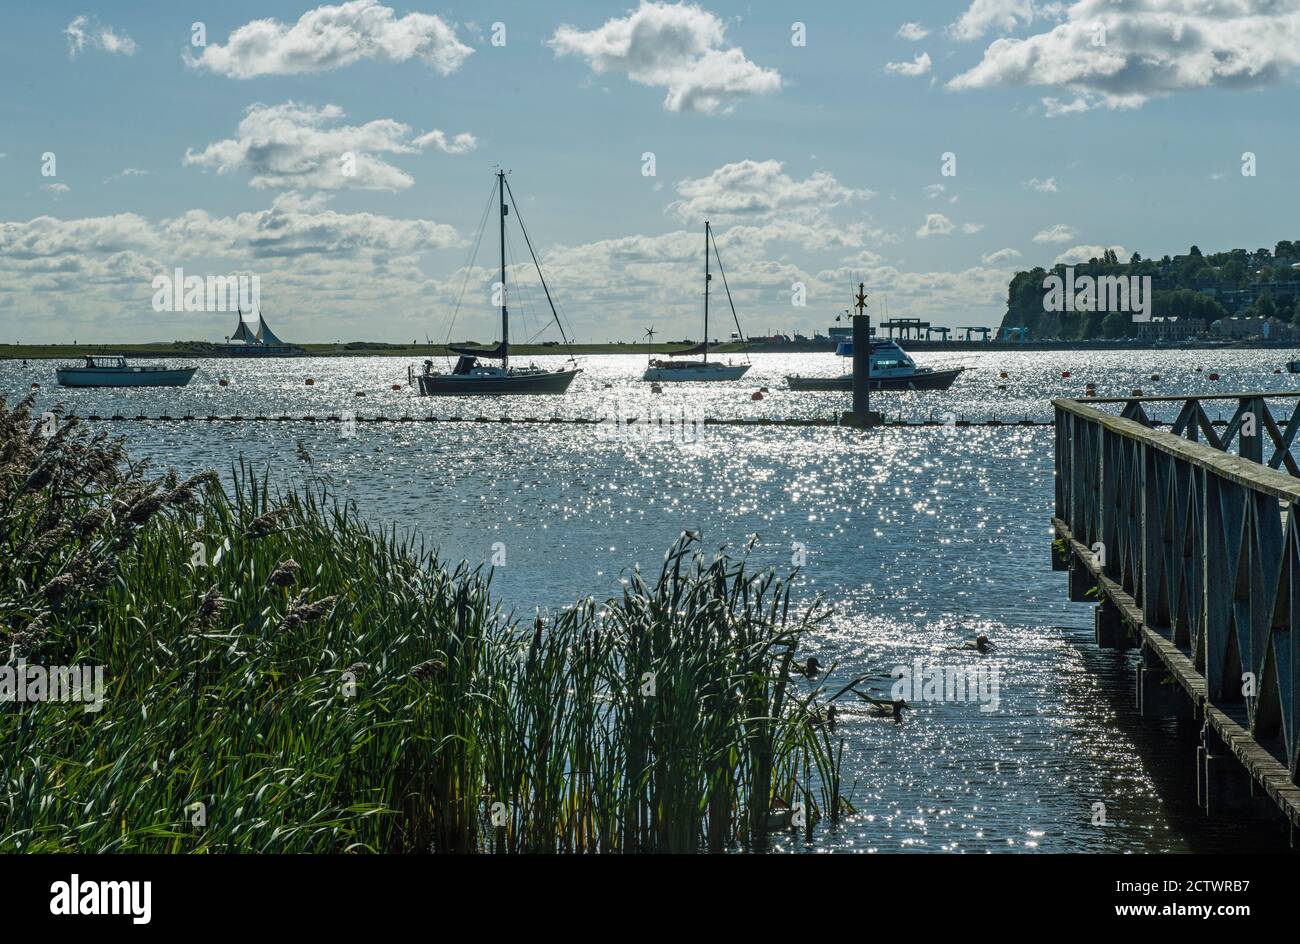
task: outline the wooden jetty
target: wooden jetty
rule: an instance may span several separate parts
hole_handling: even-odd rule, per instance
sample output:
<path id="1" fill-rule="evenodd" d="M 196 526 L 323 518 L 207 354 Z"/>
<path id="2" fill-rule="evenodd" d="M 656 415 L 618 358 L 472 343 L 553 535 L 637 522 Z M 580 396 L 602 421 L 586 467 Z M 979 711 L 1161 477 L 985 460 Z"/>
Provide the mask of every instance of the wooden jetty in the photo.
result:
<path id="1" fill-rule="evenodd" d="M 1300 735 L 1300 689 L 1296 683 L 1300 657 L 1300 465 L 1291 452 L 1300 426 L 1300 391 L 1202 396 L 1054 399 L 1056 476 L 1053 567 L 1068 571 L 1070 600 L 1095 602 L 1095 636 L 1102 647 L 1142 649 L 1136 676 L 1136 700 L 1143 717 L 1191 717 L 1204 724 L 1197 756 L 1198 798 L 1206 813 L 1275 818 L 1279 812 L 1289 826 L 1292 847 L 1300 843 Z M 1206 407 L 1235 410 L 1223 425 L 1211 420 Z M 1158 429 L 1150 414 L 1177 409 L 1177 417 Z"/>

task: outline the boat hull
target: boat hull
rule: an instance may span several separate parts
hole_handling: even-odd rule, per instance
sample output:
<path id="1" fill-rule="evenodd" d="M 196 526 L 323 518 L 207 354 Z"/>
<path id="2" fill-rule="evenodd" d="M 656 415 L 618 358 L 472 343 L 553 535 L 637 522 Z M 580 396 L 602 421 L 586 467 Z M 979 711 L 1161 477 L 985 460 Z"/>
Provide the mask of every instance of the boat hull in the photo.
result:
<path id="1" fill-rule="evenodd" d="M 643 376 L 643 381 L 660 382 L 702 382 L 739 380 L 749 369 L 751 365 L 723 365 L 704 367 L 699 366 L 663 368 L 652 366 L 648 367 Z"/>
<path id="2" fill-rule="evenodd" d="M 488 377 L 462 376 L 454 374 L 417 374 L 420 396 L 490 395 L 552 395 L 565 393 L 580 370 L 576 370 L 515 374 L 507 376 Z"/>
<path id="3" fill-rule="evenodd" d="M 965 369 L 960 367 L 944 370 L 939 370 L 903 377 L 872 377 L 869 381 L 869 389 L 873 391 L 912 390 L 929 390 L 946 391 Z M 793 391 L 852 391 L 852 374 L 836 377 L 810 377 L 786 376 L 788 388 Z"/>
<path id="4" fill-rule="evenodd" d="M 178 387 L 187 385 L 198 367 L 156 370 L 138 368 L 116 369 L 80 368 L 56 368 L 56 380 L 63 387 Z"/>

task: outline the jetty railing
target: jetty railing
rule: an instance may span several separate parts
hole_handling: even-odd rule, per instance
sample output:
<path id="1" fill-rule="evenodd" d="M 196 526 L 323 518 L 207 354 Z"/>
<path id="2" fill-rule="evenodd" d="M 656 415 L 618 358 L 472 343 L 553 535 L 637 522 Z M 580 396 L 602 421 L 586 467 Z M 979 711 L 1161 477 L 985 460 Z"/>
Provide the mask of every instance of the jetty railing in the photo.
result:
<path id="1" fill-rule="evenodd" d="M 1227 452 L 1235 451 L 1241 456 L 1277 469 L 1284 466 L 1291 475 L 1300 477 L 1300 463 L 1292 452 L 1300 426 L 1300 391 L 1244 392 L 1203 395 L 1190 395 L 1082 398 L 1073 402 L 1096 405 L 1122 405 L 1121 416 L 1153 429 L 1167 427 L 1170 433 L 1194 442 L 1202 442 L 1217 450 Z M 1235 410 L 1229 420 L 1211 419 L 1207 406 L 1219 407 L 1236 400 Z M 1170 422 L 1163 422 L 1156 411 L 1160 408 L 1172 409 L 1175 404 L 1180 404 L 1176 417 Z"/>
<path id="2" fill-rule="evenodd" d="M 1300 715 L 1300 522 L 1295 514 L 1300 497 L 1300 469 L 1290 451 L 1300 424 L 1300 406 L 1281 427 L 1264 401 L 1300 393 L 1055 400 L 1055 566 L 1070 570 L 1071 599 L 1096 599 L 1098 642 L 1139 640 L 1144 652 L 1137 683 L 1140 707 L 1144 680 L 1175 681 L 1186 693 L 1195 715 L 1206 722 L 1200 760 L 1207 763 L 1216 752 L 1234 754 L 1250 775 L 1249 794 L 1261 790 L 1283 810 L 1295 830 L 1300 821 L 1300 740 L 1296 728 Z M 1237 399 L 1236 411 L 1221 430 L 1206 416 L 1203 400 Z M 1154 404 L 1184 401 L 1168 430 L 1155 428 L 1149 414 Z M 1205 763 L 1198 767 L 1203 805 L 1211 794 Z M 1264 438 L 1272 440 L 1273 454 L 1264 462 Z M 1119 416 L 1102 407 L 1123 403 Z"/>

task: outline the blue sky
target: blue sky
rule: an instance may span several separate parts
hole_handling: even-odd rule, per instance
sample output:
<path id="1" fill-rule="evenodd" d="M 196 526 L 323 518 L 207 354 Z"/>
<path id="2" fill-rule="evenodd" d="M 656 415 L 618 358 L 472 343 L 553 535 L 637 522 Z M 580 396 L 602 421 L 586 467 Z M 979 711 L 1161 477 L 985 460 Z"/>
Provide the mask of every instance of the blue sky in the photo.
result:
<path id="1" fill-rule="evenodd" d="M 486 15 L 475 5 L 277 2 L 87 4 L 9 0 L 0 18 L 0 341 L 220 340 L 234 325 L 224 312 L 154 312 L 152 279 L 157 273 L 258 274 L 266 318 L 289 340 L 444 338 L 462 285 L 469 286 L 451 336 L 490 339 L 490 268 L 464 269 L 496 164 L 504 163 L 555 293 L 579 339 L 636 338 L 652 322 L 665 337 L 699 336 L 702 218 L 711 218 L 746 332 L 823 330 L 848 302 L 848 281 L 856 274 L 891 311 L 950 325 L 997 323 L 1013 271 L 1106 246 L 1158 256 L 1198 244 L 1207 251 L 1300 238 L 1293 196 L 1300 151 L 1293 119 L 1300 2 L 1133 0 L 1046 4 L 1023 0 L 667 4 L 499 2 Z M 525 337 L 543 326 L 545 315 L 523 280 L 516 299 Z M 337 168 L 343 149 L 360 156 L 361 172 L 346 178 Z M 1256 154 L 1256 176 L 1241 175 L 1244 151 Z M 943 153 L 956 154 L 956 176 L 941 175 Z M 207 46 L 191 45 L 194 22 L 205 26 Z M 494 22 L 505 24 L 505 46 L 491 45 Z M 643 153 L 654 152 L 656 176 L 643 176 Z M 794 283 L 806 286 L 806 306 L 791 304 Z M 792 44 L 792 24 L 805 24 L 806 45 Z M 45 153 L 55 154 L 56 176 L 42 176 Z"/>

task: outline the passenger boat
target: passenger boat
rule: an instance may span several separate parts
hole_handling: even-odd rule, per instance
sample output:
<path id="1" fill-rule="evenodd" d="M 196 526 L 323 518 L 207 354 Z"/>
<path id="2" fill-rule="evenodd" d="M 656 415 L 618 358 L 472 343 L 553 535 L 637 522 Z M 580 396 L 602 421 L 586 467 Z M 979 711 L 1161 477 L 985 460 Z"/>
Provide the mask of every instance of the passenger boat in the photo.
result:
<path id="1" fill-rule="evenodd" d="M 888 390 L 931 390 L 946 391 L 966 368 L 961 366 L 943 369 L 920 366 L 892 339 L 872 339 L 870 351 L 869 389 L 873 391 Z M 788 388 L 793 391 L 852 391 L 852 373 L 833 377 L 803 377 L 796 375 L 786 377 Z M 851 340 L 840 343 L 836 352 L 838 356 L 851 357 L 854 351 Z"/>
<path id="2" fill-rule="evenodd" d="M 740 379 L 750 368 L 750 364 L 734 364 L 708 361 L 709 339 L 709 308 L 711 275 L 710 266 L 710 253 L 717 259 L 719 272 L 722 278 L 737 330 L 733 335 L 743 340 L 738 320 L 709 222 L 705 221 L 705 228 L 704 343 L 682 351 L 670 352 L 668 359 L 651 358 L 642 380 L 653 382 L 690 382 L 727 381 Z M 701 355 L 703 359 L 679 361 L 674 358 Z"/>
<path id="3" fill-rule="evenodd" d="M 83 366 L 56 368 L 56 380 L 63 387 L 139 387 L 186 386 L 197 370 L 197 366 L 170 368 L 158 365 L 129 365 L 124 355 L 99 356 L 86 355 Z"/>
<path id="4" fill-rule="evenodd" d="M 541 282 L 554 320 L 563 336 L 564 330 L 527 233 L 518 214 L 518 207 L 507 182 L 504 169 L 496 173 L 495 194 L 498 198 L 500 229 L 500 292 L 501 340 L 494 348 L 450 347 L 459 357 L 450 373 L 436 371 L 432 360 L 425 360 L 422 372 L 415 377 L 421 395 L 501 395 L 564 394 L 580 370 L 575 367 L 549 371 L 537 366 L 515 367 L 510 365 L 509 318 L 506 287 L 506 219 L 509 214 L 508 195 Z M 482 362 L 500 360 L 500 365 Z"/>

